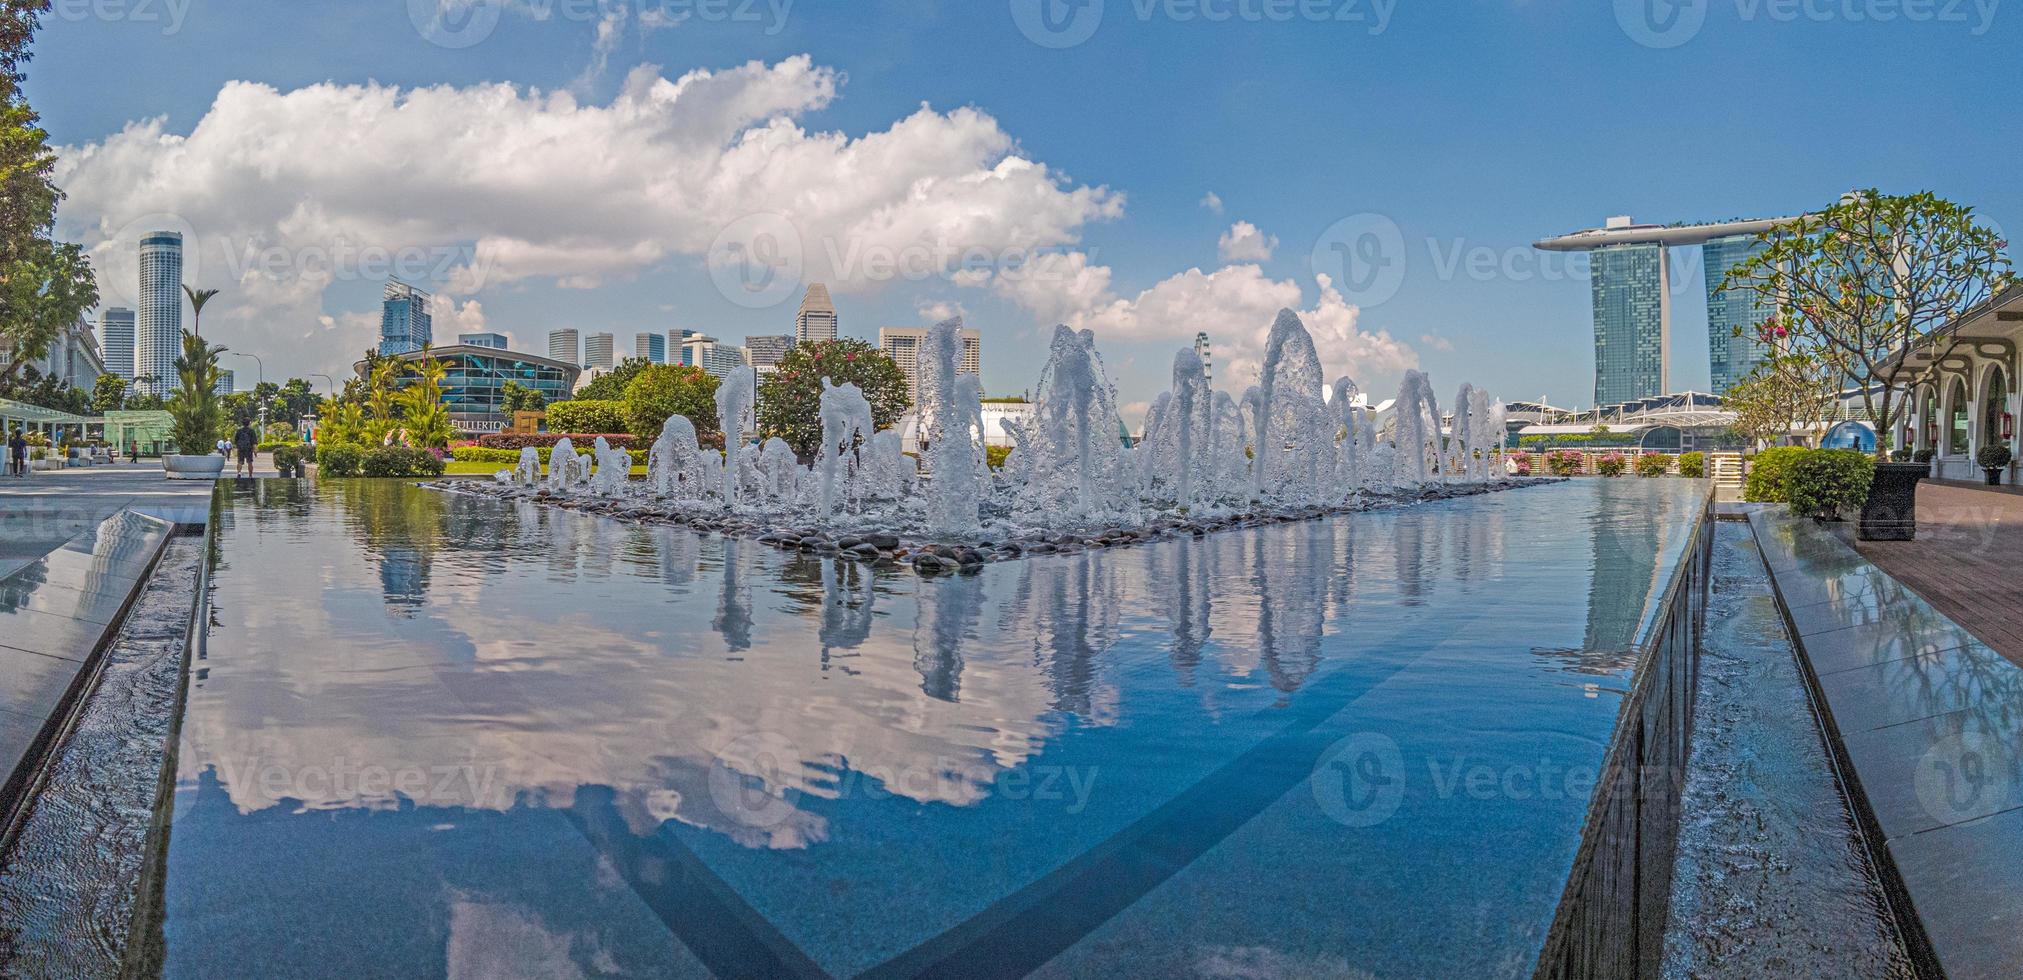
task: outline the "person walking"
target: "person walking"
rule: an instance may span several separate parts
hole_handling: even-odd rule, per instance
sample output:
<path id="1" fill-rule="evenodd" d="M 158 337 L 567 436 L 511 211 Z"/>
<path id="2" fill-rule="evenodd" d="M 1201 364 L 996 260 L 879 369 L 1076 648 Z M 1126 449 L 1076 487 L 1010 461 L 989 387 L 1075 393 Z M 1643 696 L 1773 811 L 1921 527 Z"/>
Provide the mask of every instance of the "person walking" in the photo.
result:
<path id="1" fill-rule="evenodd" d="M 254 458 L 258 442 L 258 436 L 248 424 L 242 423 L 233 436 L 232 443 L 237 453 L 237 470 L 243 470 L 246 476 L 253 476 Z"/>
<path id="2" fill-rule="evenodd" d="M 139 448 L 137 439 L 130 440 L 128 450 L 129 462 L 132 464 L 137 464 L 139 460 Z"/>
<path id="3" fill-rule="evenodd" d="M 27 455 L 28 445 L 20 429 L 16 428 L 12 434 L 8 442 L 9 473 L 14 476 L 23 477 L 27 476 Z"/>

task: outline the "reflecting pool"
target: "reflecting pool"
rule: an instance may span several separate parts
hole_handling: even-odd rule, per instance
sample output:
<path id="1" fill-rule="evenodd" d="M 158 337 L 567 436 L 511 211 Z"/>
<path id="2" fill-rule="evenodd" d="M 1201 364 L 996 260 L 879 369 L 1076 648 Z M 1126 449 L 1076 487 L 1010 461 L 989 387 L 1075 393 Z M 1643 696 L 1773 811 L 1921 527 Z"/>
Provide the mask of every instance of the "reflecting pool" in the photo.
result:
<path id="1" fill-rule="evenodd" d="M 977 574 L 942 578 L 384 481 L 268 482 L 224 489 L 212 629 L 190 682 L 165 880 L 164 967 L 169 976 L 756 976 L 1111 974 L 1394 976 L 1529 974 L 1561 896 L 1640 632 L 1646 631 L 1705 499 L 1699 480 L 1578 480 L 1388 511 L 986 566 Z"/>

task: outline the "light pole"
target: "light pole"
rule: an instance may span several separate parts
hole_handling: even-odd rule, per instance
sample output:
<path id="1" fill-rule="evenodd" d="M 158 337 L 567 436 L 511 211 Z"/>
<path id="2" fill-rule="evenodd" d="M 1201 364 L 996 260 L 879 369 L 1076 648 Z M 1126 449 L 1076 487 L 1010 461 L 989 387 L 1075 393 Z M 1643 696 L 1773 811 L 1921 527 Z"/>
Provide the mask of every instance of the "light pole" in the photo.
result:
<path id="1" fill-rule="evenodd" d="M 264 363 L 258 355 L 245 352 L 229 351 L 234 356 L 253 358 L 256 362 L 257 371 L 256 380 L 256 393 L 264 384 Z M 267 420 L 267 407 L 264 401 L 259 403 L 260 425 L 263 439 Z"/>

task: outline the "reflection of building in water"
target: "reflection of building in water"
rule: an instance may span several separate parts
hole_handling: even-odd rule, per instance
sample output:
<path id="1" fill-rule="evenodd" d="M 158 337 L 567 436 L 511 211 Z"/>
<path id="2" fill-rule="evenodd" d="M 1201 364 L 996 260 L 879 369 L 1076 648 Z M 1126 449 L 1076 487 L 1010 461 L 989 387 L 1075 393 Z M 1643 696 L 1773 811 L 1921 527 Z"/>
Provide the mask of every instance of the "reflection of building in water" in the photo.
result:
<path id="1" fill-rule="evenodd" d="M 975 575 L 959 575 L 934 579 L 921 579 L 917 595 L 917 615 L 912 637 L 914 669 L 920 674 L 922 692 L 929 697 L 948 702 L 958 702 L 963 664 L 962 645 L 972 638 L 981 614 L 984 600 L 981 578 Z"/>
<path id="2" fill-rule="evenodd" d="M 1591 652 L 1621 651 L 1633 647 L 1647 604 L 1661 575 L 1669 571 L 1659 559 L 1673 528 L 1668 501 L 1656 494 L 1600 493 L 1590 519 L 1590 546 L 1593 557 L 1584 648 Z"/>
<path id="3" fill-rule="evenodd" d="M 423 605 L 428 588 L 428 562 L 420 549 L 401 545 L 381 547 L 378 552 L 378 570 L 383 598 L 387 606 L 411 615 L 414 608 Z"/>

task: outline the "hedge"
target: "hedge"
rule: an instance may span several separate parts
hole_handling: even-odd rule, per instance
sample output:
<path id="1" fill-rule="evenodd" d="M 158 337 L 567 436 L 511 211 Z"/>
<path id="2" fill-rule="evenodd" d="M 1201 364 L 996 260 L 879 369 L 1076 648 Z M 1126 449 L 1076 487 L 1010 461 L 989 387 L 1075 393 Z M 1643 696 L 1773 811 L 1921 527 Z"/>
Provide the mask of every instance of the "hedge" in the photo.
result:
<path id="1" fill-rule="evenodd" d="M 382 447 L 364 453 L 360 472 L 365 477 L 388 478 L 432 477 L 441 475 L 445 468 L 443 461 L 429 450 L 400 447 Z"/>
<path id="2" fill-rule="evenodd" d="M 585 399 L 554 403 L 547 407 L 547 424 L 553 429 L 565 432 L 626 432 L 630 427 L 628 407 L 626 402 L 614 400 L 589 400 Z"/>
<path id="3" fill-rule="evenodd" d="M 1703 478 L 1706 474 L 1706 458 L 1704 452 L 1689 452 L 1681 455 L 1678 462 L 1681 476 L 1689 478 Z"/>
<path id="4" fill-rule="evenodd" d="M 632 450 L 636 455 L 651 442 L 642 441 L 627 433 L 578 433 L 551 432 L 527 434 L 489 434 L 477 439 L 478 448 L 510 450 L 516 462 L 519 450 L 528 446 L 544 449 L 550 448 L 563 438 L 569 438 L 578 449 L 588 449 L 600 436 L 606 439 L 611 448 Z"/>
<path id="5" fill-rule="evenodd" d="M 317 463 L 320 477 L 342 478 L 360 476 L 364 455 L 361 450 L 350 446 L 328 446 L 320 449 L 317 454 Z"/>
<path id="6" fill-rule="evenodd" d="M 1644 454 L 1638 456 L 1634 465 L 1634 472 L 1640 477 L 1662 477 L 1669 473 L 1671 466 L 1671 458 L 1663 454 Z"/>
<path id="7" fill-rule="evenodd" d="M 1794 513 L 1813 517 L 1820 520 L 1837 520 L 1843 512 L 1860 508 L 1867 500 L 1875 471 L 1874 458 L 1867 453 L 1855 450 L 1811 450 L 1802 452 L 1790 465 L 1783 477 L 1783 487 Z"/>
<path id="8" fill-rule="evenodd" d="M 1800 447 L 1774 447 L 1760 452 L 1753 457 L 1744 485 L 1744 500 L 1751 502 L 1782 503 L 1789 501 L 1784 482 L 1791 465 L 1811 450 Z"/>

